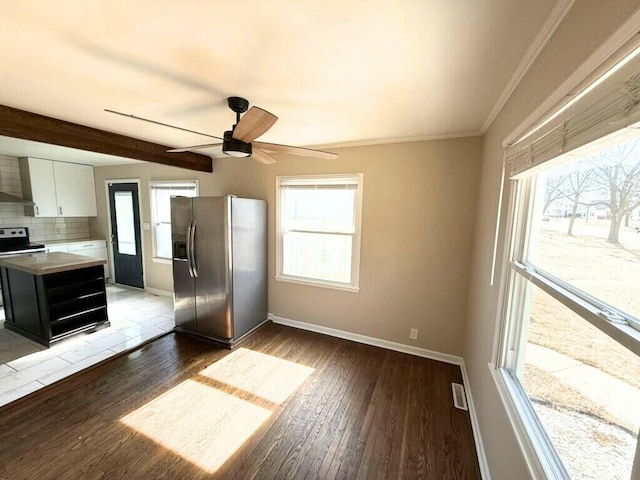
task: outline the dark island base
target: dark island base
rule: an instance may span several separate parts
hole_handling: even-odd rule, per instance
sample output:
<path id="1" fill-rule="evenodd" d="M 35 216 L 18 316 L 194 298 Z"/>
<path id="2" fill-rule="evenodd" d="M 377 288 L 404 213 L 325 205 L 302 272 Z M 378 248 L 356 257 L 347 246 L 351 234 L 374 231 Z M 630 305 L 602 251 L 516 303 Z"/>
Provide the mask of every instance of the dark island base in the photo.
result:
<path id="1" fill-rule="evenodd" d="M 104 271 L 103 266 L 100 265 L 44 275 L 36 275 L 12 268 L 1 267 L 0 272 L 6 317 L 5 328 L 28 338 L 47 347 L 56 342 L 77 333 L 95 330 L 109 326 L 107 311 Z"/>

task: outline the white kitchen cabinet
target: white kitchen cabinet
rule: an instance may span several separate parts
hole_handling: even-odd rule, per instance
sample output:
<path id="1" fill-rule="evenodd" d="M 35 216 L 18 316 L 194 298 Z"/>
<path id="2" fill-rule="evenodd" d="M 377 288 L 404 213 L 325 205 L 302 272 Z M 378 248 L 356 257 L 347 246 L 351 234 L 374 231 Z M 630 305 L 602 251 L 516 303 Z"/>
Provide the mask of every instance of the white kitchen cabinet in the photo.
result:
<path id="1" fill-rule="evenodd" d="M 33 207 L 25 207 L 25 214 L 40 217 L 86 217 L 97 216 L 94 174 L 92 166 L 32 158 L 21 158 L 20 166 L 23 194 L 26 198 L 33 200 L 35 204 Z"/>
<path id="2" fill-rule="evenodd" d="M 22 183 L 23 197 L 31 200 L 36 204 L 33 206 L 25 207 L 25 214 L 38 217 L 54 217 L 58 216 L 58 209 L 54 179 L 53 161 L 34 158 L 22 158 L 20 161 L 20 171 Z"/>
<path id="3" fill-rule="evenodd" d="M 48 252 L 66 252 L 89 257 L 101 259 L 108 262 L 104 264 L 105 278 L 109 278 L 108 258 L 108 254 L 105 240 L 75 240 L 64 243 L 49 243 L 45 242 L 45 247 Z"/>
<path id="4" fill-rule="evenodd" d="M 72 217 L 88 217 L 97 216 L 96 199 L 93 166 L 61 162 L 53 162 L 55 183 L 59 216 Z"/>
<path id="5" fill-rule="evenodd" d="M 63 252 L 68 253 L 68 246 L 65 244 L 56 244 L 54 245 L 45 245 L 47 252 Z"/>
<path id="6" fill-rule="evenodd" d="M 67 244 L 68 253 L 73 253 L 107 261 L 108 262 L 104 264 L 105 278 L 109 278 L 108 257 L 107 249 L 105 240 L 91 240 L 93 241 L 76 242 Z"/>

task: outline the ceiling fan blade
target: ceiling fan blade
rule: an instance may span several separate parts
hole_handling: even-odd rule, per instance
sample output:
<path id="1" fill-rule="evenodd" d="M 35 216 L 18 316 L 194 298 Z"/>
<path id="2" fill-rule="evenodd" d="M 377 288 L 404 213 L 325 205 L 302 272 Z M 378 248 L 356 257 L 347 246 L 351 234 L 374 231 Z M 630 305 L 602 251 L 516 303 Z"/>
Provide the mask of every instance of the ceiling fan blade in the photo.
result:
<path id="1" fill-rule="evenodd" d="M 257 148 L 253 148 L 252 154 L 251 157 L 260 162 L 266 164 L 271 164 L 276 163 L 276 160 L 264 151 Z"/>
<path id="2" fill-rule="evenodd" d="M 120 112 L 108 109 L 104 109 L 106 112 L 142 121 L 179 130 L 187 132 L 205 136 L 219 140 L 223 140 L 223 138 L 192 130 L 172 125 L 141 117 L 136 116 L 131 114 L 127 114 Z"/>
<path id="3" fill-rule="evenodd" d="M 254 149 L 257 147 L 266 151 L 287 153 L 295 155 L 312 157 L 326 159 L 334 159 L 339 156 L 335 153 L 299 147 L 277 144 L 261 142 L 253 142 L 252 145 Z"/>
<path id="4" fill-rule="evenodd" d="M 224 144 L 220 143 L 212 143 L 210 144 L 206 144 L 186 147 L 166 150 L 169 153 L 175 153 L 182 152 L 191 151 L 209 148 L 212 147 L 221 146 Z"/>
<path id="5" fill-rule="evenodd" d="M 258 107 L 252 106 L 243 116 L 237 124 L 234 130 L 232 137 L 237 140 L 247 143 L 251 142 L 269 130 L 278 119 L 276 116 Z"/>

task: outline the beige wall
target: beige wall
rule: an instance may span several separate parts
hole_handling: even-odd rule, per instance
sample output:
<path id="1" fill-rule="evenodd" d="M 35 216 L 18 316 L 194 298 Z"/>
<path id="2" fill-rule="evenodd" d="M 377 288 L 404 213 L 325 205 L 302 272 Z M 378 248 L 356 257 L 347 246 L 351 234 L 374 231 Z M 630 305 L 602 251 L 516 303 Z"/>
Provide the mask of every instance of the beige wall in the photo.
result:
<path id="1" fill-rule="evenodd" d="M 483 158 L 474 243 L 473 264 L 465 339 L 464 355 L 470 379 L 470 383 L 492 476 L 495 480 L 528 478 L 527 469 L 487 366 L 492 359 L 492 354 L 498 305 L 499 281 L 492 287 L 489 283 L 502 162 L 502 141 L 530 114 L 599 46 L 640 6 L 639 0 L 617 0 L 613 3 L 599 0 L 577 0 L 545 49 L 525 77 L 484 137 Z M 502 230 L 504 234 L 506 210 L 501 219 Z"/>
<path id="2" fill-rule="evenodd" d="M 328 163 L 299 158 L 290 158 L 273 166 L 267 180 L 270 218 L 274 218 L 275 175 L 334 172 L 360 172 L 364 173 L 360 289 L 358 294 L 270 280 L 269 307 L 272 314 L 288 318 L 457 355 L 462 353 L 462 320 L 465 314 L 464 302 L 467 292 L 473 217 L 481 140 L 477 138 L 424 142 L 341 149 L 339 159 Z M 415 342 L 409 340 L 409 328 L 419 328 L 419 340 Z M 270 277 L 274 271 L 274 245 L 269 248 Z M 270 221 L 269 239 L 273 239 L 275 234 L 274 222 Z"/>
<path id="3" fill-rule="evenodd" d="M 142 181 L 143 222 L 149 222 L 148 180 L 199 178 L 201 195 L 231 194 L 267 199 L 269 208 L 269 311 L 278 316 L 457 355 L 462 353 L 462 338 L 468 285 L 476 192 L 482 143 L 480 137 L 451 140 L 337 149 L 339 160 L 331 161 L 285 156 L 276 165 L 264 166 L 250 159 L 232 159 L 216 160 L 213 174 L 197 174 L 182 170 L 148 164 L 96 168 L 99 216 L 91 225 L 93 234 L 103 236 L 107 234 L 104 186 L 105 179 L 138 178 Z M 362 172 L 364 176 L 360 292 L 355 293 L 274 281 L 275 252 L 275 175 Z M 147 286 L 171 291 L 171 271 L 168 265 L 155 263 L 145 258 Z M 408 340 L 409 328 L 418 328 L 420 333 L 418 342 Z M 148 258 L 151 251 L 149 232 L 144 232 L 145 250 Z"/>
<path id="4" fill-rule="evenodd" d="M 262 181 L 261 170 L 267 167 L 252 164 L 246 158 L 232 164 L 228 160 L 214 162 L 215 174 L 198 172 L 155 164 L 143 163 L 105 167 L 98 167 L 94 169 L 96 189 L 98 217 L 90 220 L 91 235 L 97 238 L 108 238 L 108 224 L 105 180 L 136 179 L 140 181 L 141 221 L 145 223 L 151 223 L 149 200 L 149 181 L 160 180 L 199 180 L 199 195 L 214 196 L 232 194 L 240 196 L 251 196 L 264 199 L 265 194 Z M 155 262 L 151 259 L 152 252 L 151 231 L 142 231 L 143 243 L 145 283 L 147 287 L 165 291 L 173 291 L 171 264 Z"/>

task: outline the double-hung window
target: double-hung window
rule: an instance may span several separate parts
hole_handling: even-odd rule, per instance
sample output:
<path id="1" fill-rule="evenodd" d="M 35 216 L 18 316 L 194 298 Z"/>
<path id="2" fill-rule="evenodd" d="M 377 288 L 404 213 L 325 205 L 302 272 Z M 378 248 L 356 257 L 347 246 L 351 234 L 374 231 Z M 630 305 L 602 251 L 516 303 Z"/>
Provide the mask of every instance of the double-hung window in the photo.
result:
<path id="1" fill-rule="evenodd" d="M 171 222 L 170 199 L 173 196 L 177 196 L 194 197 L 198 195 L 198 182 L 195 180 L 191 181 L 149 181 L 150 195 L 151 221 L 152 231 L 153 258 L 157 259 L 170 260 L 172 255 L 171 234 Z"/>
<path id="2" fill-rule="evenodd" d="M 640 479 L 640 458 L 636 444 L 640 422 L 640 209 L 640 61 L 631 54 L 580 95 L 505 149 L 505 168 L 510 180 L 510 220 L 504 300 L 494 376 L 503 395 L 529 464 L 538 477 L 593 479 Z"/>
<path id="3" fill-rule="evenodd" d="M 359 291 L 360 223 L 362 203 L 362 174 L 342 174 L 338 175 L 276 177 L 277 200 L 276 279 L 354 291 Z"/>

